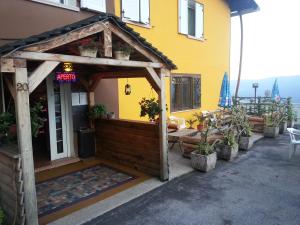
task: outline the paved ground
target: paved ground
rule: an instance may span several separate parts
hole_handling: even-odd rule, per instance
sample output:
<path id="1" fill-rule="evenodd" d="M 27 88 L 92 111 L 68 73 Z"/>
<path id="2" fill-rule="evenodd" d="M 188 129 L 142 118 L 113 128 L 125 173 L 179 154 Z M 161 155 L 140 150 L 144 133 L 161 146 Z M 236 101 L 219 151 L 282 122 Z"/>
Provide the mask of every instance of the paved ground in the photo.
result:
<path id="1" fill-rule="evenodd" d="M 264 139 L 258 142 L 252 150 L 245 154 L 240 154 L 238 159 L 233 162 L 218 162 L 217 168 L 212 172 L 205 174 L 198 172 L 193 172 L 170 182 L 91 221 L 86 224 L 117 225 L 155 225 L 159 224 L 168 225 L 300 225 L 300 149 L 294 158 L 290 161 L 287 160 L 288 143 L 289 139 L 287 134 L 276 139 Z"/>

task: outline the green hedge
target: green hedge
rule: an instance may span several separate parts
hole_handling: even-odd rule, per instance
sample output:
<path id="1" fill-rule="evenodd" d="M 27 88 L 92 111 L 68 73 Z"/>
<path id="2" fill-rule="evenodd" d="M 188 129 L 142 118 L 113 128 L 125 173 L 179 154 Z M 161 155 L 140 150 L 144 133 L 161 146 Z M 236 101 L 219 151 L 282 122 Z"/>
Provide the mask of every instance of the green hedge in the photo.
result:
<path id="1" fill-rule="evenodd" d="M 4 212 L 0 206 L 0 225 L 3 225 L 4 223 L 5 216 Z"/>

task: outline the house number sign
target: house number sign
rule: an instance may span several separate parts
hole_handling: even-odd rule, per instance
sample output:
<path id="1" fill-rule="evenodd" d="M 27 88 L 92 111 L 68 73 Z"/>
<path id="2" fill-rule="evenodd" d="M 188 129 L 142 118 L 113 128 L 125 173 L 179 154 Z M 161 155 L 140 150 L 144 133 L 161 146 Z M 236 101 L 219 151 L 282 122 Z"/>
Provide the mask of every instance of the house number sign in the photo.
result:
<path id="1" fill-rule="evenodd" d="M 29 90 L 29 86 L 28 83 L 17 83 L 16 87 L 17 85 L 17 91 L 28 91 Z"/>

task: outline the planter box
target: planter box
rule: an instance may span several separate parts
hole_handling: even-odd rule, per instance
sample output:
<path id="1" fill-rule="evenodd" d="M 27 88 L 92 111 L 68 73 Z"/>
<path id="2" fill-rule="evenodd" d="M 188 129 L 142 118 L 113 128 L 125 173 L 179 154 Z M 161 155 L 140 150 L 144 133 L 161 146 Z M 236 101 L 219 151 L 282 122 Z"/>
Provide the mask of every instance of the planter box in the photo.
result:
<path id="1" fill-rule="evenodd" d="M 288 129 L 289 128 L 293 128 L 295 123 L 295 121 L 288 121 L 287 124 Z"/>
<path id="2" fill-rule="evenodd" d="M 279 134 L 283 134 L 287 129 L 287 122 L 281 122 L 279 128 Z"/>
<path id="3" fill-rule="evenodd" d="M 218 144 L 216 148 L 217 155 L 218 159 L 222 159 L 228 161 L 230 161 L 237 157 L 238 151 L 238 145 L 234 146 L 236 147 L 231 147 L 226 145 L 220 144 Z"/>
<path id="4" fill-rule="evenodd" d="M 197 170 L 204 172 L 207 172 L 215 168 L 217 157 L 217 156 L 215 152 L 207 156 L 198 154 L 195 151 L 191 153 L 191 159 L 192 167 Z"/>
<path id="5" fill-rule="evenodd" d="M 279 134 L 279 127 L 265 127 L 264 130 L 264 137 L 270 138 L 274 138 L 278 136 Z"/>
<path id="6" fill-rule="evenodd" d="M 250 149 L 253 145 L 253 140 L 251 140 L 251 137 L 241 136 L 240 136 L 238 144 L 239 144 L 239 150 L 243 150 L 246 151 Z"/>
<path id="7" fill-rule="evenodd" d="M 130 58 L 130 54 L 126 53 L 122 51 L 114 51 L 114 53 L 115 59 L 122 60 L 129 60 Z"/>
<path id="8" fill-rule="evenodd" d="M 84 46 L 79 46 L 78 48 L 81 56 L 89 57 L 93 57 L 95 58 L 97 56 L 98 48 L 92 48 Z"/>

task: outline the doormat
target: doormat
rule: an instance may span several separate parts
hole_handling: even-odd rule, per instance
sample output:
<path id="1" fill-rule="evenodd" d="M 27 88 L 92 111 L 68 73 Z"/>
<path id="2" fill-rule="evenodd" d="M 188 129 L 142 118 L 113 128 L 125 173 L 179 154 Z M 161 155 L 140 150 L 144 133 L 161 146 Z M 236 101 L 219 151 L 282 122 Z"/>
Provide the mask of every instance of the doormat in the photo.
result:
<path id="1" fill-rule="evenodd" d="M 39 217 L 42 217 L 64 209 L 91 198 L 95 197 L 131 181 L 137 179 L 137 177 L 126 172 L 121 171 L 103 164 L 100 164 L 89 168 L 74 172 L 65 175 L 41 182 L 36 185 Z"/>

